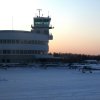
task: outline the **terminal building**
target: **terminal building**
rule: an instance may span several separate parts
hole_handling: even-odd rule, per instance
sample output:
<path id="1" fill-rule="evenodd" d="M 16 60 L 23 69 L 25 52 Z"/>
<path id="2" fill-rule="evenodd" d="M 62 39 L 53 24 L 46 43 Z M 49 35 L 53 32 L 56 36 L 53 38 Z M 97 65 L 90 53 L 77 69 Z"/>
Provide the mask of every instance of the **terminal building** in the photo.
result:
<path id="1" fill-rule="evenodd" d="M 52 34 L 50 34 L 49 29 L 50 29 L 54 28 L 50 25 L 51 18 L 48 16 L 46 17 L 40 16 L 40 9 L 39 11 L 39 15 L 33 18 L 33 25 L 31 25 L 31 31 L 12 30 L 0 30 L 0 63 L 32 63 L 34 60 L 35 59 L 48 57 L 49 56 L 48 53 L 49 47 L 48 43 L 49 45 L 49 40 L 52 40 L 53 38 Z"/>

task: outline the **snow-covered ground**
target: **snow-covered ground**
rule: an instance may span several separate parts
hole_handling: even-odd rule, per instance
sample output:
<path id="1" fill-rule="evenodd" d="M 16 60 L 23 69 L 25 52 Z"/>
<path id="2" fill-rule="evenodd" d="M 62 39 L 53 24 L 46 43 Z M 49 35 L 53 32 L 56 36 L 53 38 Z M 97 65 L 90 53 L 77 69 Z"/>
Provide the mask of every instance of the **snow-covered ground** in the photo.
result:
<path id="1" fill-rule="evenodd" d="M 92 73 L 88 73 L 90 72 L 83 73 L 77 70 L 68 69 L 64 68 L 49 68 L 45 69 L 35 68 L 10 68 L 6 70 L 2 69 L 0 69 L 0 100 L 100 100 L 100 71 L 95 71 Z"/>

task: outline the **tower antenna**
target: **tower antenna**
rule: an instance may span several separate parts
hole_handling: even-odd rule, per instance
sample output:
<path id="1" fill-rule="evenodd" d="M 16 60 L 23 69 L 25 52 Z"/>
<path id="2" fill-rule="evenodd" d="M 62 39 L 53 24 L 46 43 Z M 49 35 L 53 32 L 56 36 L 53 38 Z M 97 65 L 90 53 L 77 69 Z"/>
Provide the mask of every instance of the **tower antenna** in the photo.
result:
<path id="1" fill-rule="evenodd" d="M 40 16 L 40 12 L 43 10 L 41 9 L 37 9 L 39 12 L 39 18 Z"/>
<path id="2" fill-rule="evenodd" d="M 12 17 L 12 31 L 13 29 L 13 15 Z"/>
<path id="3" fill-rule="evenodd" d="M 49 16 L 49 10 L 48 12 L 48 18 Z"/>

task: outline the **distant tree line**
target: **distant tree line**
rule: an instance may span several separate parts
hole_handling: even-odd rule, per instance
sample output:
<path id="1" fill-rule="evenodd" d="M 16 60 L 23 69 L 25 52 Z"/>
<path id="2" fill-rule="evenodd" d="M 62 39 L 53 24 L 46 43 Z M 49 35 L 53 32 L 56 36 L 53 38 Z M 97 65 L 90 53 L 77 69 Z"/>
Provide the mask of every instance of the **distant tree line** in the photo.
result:
<path id="1" fill-rule="evenodd" d="M 100 61 L 100 55 L 91 55 L 79 54 L 65 53 L 54 53 L 50 55 L 54 55 L 52 56 L 55 57 L 56 59 L 56 57 L 60 59 L 61 62 L 71 63 L 76 62 L 80 62 L 80 63 L 85 61 L 86 60 L 95 60 Z M 59 61 L 59 60 L 58 59 L 58 61 Z"/>

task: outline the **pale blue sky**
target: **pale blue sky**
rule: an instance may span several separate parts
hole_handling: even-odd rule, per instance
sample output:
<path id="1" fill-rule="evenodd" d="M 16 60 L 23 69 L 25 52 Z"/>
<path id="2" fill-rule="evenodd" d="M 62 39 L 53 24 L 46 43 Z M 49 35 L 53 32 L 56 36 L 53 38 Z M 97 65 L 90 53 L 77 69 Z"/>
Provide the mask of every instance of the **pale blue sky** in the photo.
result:
<path id="1" fill-rule="evenodd" d="M 36 9 L 40 8 L 44 10 L 42 12 L 46 17 L 48 14 L 48 10 L 50 15 L 52 19 L 51 23 L 55 28 L 52 30 L 51 31 L 54 36 L 54 40 L 50 41 L 50 52 L 65 52 L 76 53 L 95 54 L 100 54 L 100 0 L 0 0 L 0 30 L 5 29 L 12 29 L 26 30 L 30 30 L 30 27 L 33 22 L 33 18 L 36 14 L 37 13 Z M 12 18 L 13 20 L 13 28 L 12 25 Z"/>

